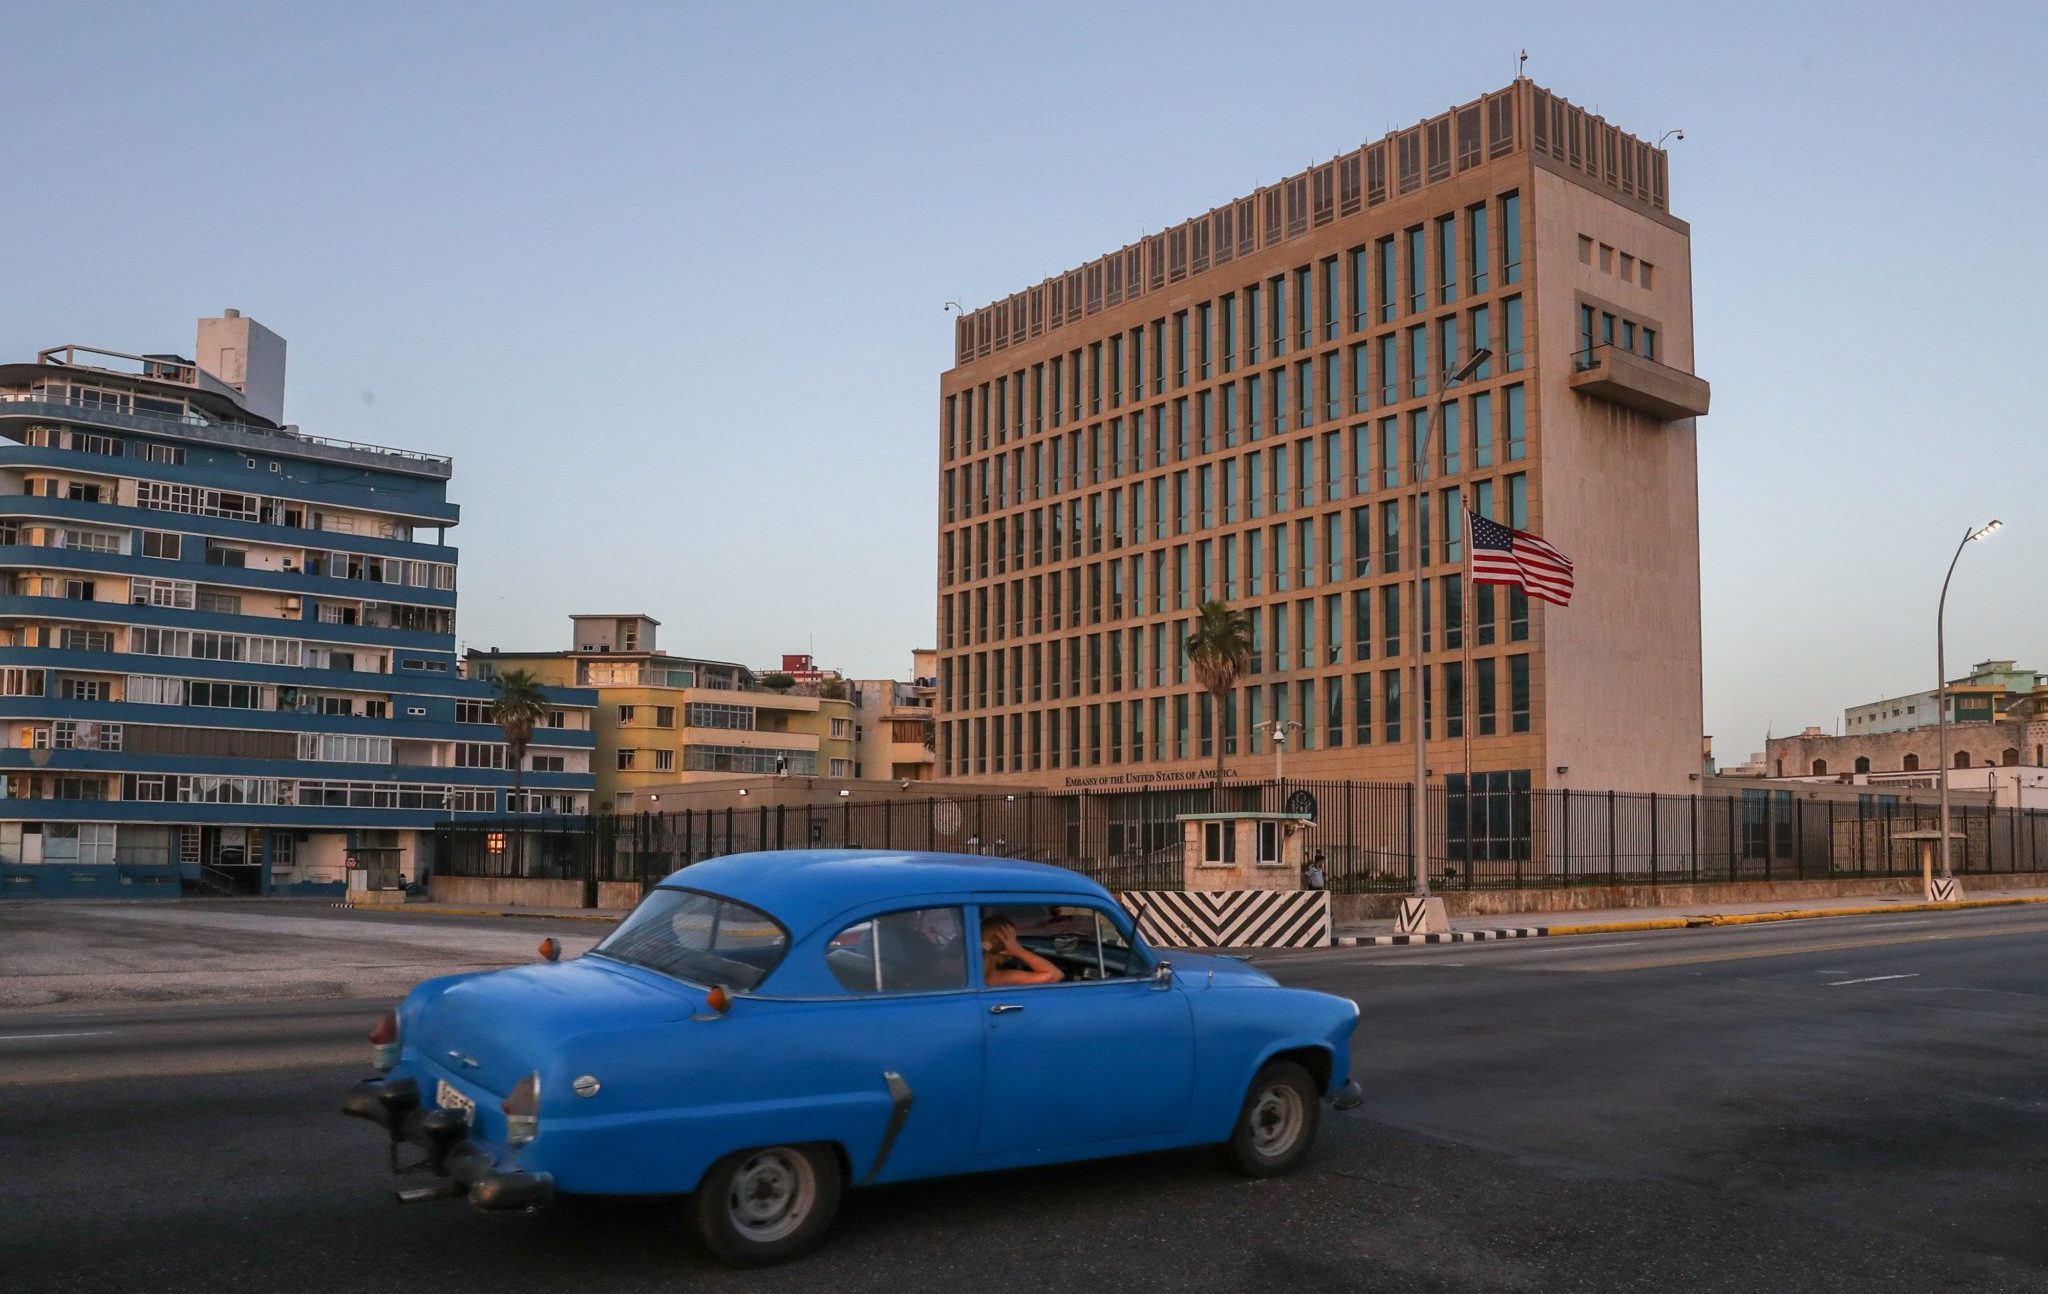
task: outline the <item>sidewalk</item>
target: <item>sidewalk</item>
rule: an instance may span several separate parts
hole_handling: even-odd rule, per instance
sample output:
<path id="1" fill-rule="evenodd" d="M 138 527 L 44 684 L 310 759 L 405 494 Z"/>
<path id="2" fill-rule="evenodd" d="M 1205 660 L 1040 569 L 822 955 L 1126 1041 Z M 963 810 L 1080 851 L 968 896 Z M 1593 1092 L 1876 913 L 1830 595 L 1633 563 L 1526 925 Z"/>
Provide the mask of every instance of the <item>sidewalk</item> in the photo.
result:
<path id="1" fill-rule="evenodd" d="M 1392 919 L 1339 925 L 1332 933 L 1337 946 L 1350 946 L 1490 941 L 1504 939 L 1554 937 L 1925 911 L 1949 911 L 2048 902 L 2048 889 L 1998 889 L 1987 886 L 1966 889 L 1962 903 L 1930 904 L 1917 896 L 1855 897 L 1655 908 L 1626 908 L 1454 917 L 1450 935 L 1398 935 Z"/>

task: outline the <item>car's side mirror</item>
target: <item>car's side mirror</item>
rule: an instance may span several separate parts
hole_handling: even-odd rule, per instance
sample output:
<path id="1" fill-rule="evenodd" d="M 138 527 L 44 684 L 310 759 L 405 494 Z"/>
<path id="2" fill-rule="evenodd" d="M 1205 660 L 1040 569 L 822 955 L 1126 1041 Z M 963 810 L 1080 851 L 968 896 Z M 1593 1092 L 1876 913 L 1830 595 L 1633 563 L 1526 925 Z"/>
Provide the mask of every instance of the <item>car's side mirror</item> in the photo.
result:
<path id="1" fill-rule="evenodd" d="M 1173 980 L 1173 970 L 1171 961 L 1161 960 L 1155 967 L 1152 978 L 1155 988 L 1166 988 L 1171 987 Z"/>

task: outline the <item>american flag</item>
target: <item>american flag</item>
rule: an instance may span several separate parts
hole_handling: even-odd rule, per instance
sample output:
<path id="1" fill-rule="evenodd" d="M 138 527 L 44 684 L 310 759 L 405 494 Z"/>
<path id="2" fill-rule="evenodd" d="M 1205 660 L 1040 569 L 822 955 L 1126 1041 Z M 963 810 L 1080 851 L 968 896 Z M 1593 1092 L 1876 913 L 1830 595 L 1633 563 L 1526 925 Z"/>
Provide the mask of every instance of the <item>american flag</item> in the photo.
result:
<path id="1" fill-rule="evenodd" d="M 1496 583 L 1520 586 L 1528 594 L 1559 606 L 1568 606 L 1574 585 L 1573 562 L 1533 532 L 1511 529 L 1468 510 L 1472 549 L 1471 569 L 1473 583 Z"/>

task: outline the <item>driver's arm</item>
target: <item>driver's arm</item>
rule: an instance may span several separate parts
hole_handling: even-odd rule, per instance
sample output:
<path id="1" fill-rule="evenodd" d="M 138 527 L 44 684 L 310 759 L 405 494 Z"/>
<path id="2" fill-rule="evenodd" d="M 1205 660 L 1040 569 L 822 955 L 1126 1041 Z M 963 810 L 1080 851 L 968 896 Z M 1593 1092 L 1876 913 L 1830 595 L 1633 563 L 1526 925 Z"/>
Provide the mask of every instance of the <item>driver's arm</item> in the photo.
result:
<path id="1" fill-rule="evenodd" d="M 1013 969 L 990 970 L 985 973 L 986 982 L 992 986 L 1031 985 L 1054 983 L 1064 980 L 1064 973 L 1053 963 L 1027 948 L 1019 941 L 1012 941 L 1003 950 L 1003 954 L 1023 962 L 1028 969 L 1021 970 Z"/>

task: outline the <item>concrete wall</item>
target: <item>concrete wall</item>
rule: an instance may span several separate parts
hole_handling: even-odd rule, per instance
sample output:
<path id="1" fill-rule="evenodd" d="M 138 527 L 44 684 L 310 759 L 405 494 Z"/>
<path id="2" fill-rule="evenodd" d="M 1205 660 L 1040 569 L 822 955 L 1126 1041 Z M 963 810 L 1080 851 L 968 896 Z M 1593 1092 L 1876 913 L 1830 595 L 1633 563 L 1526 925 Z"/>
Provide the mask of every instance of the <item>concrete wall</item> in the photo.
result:
<path id="1" fill-rule="evenodd" d="M 1479 891 L 1438 891 L 1452 917 L 1638 908 L 1674 909 L 1664 915 L 1681 915 L 1686 906 L 1850 897 L 1921 896 L 1920 876 L 1849 879 L 1644 886 L 1577 886 L 1565 888 Z M 1394 918 L 1404 893 L 1359 894 L 1333 893 L 1334 916 L 1338 924 Z M 2048 887 L 2048 873 L 2000 873 L 1962 877 L 1966 898 L 1972 890 L 2018 890 Z"/>
<path id="2" fill-rule="evenodd" d="M 452 904 L 503 907 L 543 907 L 578 908 L 582 906 L 584 886 L 581 881 L 567 880 L 450 877 L 437 875 L 430 879 L 430 896 L 434 901 Z M 641 896 L 640 886 L 632 883 L 601 882 L 598 887 L 598 909 L 610 911 L 627 911 L 637 904 Z"/>

